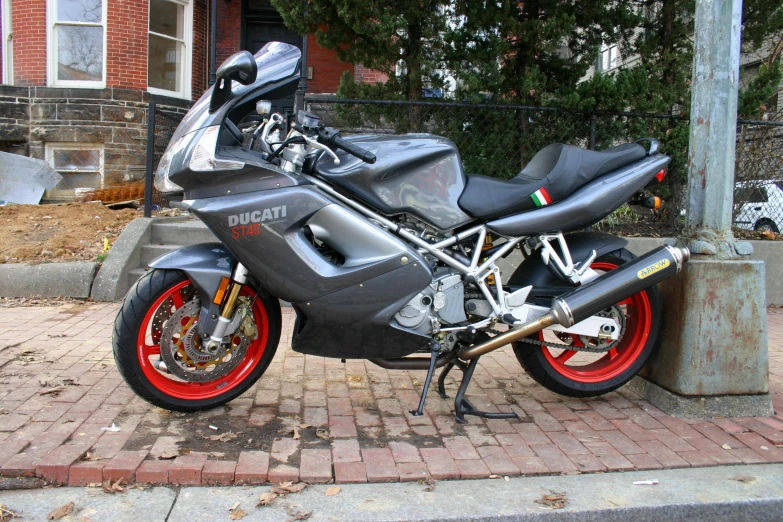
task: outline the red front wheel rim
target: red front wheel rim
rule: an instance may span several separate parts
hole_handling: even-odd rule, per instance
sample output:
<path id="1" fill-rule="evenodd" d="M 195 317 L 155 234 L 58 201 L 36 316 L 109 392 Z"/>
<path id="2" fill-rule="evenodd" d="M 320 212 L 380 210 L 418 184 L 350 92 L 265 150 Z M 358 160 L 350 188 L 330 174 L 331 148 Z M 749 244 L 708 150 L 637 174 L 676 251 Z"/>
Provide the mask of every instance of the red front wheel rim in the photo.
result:
<path id="1" fill-rule="evenodd" d="M 646 291 L 642 291 L 620 302 L 615 306 L 624 307 L 625 315 L 625 328 L 619 343 L 602 356 L 596 353 L 596 359 L 580 364 L 575 356 L 586 353 L 575 350 L 560 350 L 542 346 L 543 355 L 557 373 L 570 380 L 586 384 L 595 384 L 608 381 L 622 374 L 632 367 L 644 351 L 650 334 L 652 322 L 652 310 L 649 297 Z M 616 264 L 605 262 L 596 262 L 590 266 L 597 271 L 607 271 L 617 268 Z M 576 347 L 582 345 L 578 337 L 572 336 Z M 539 331 L 539 340 L 544 341 L 544 333 Z"/>
<path id="2" fill-rule="evenodd" d="M 151 327 L 155 313 L 171 299 L 171 306 L 177 309 L 184 305 L 181 293 L 182 289 L 192 284 L 189 280 L 185 280 L 166 290 L 153 304 L 146 313 L 139 331 L 137 341 L 139 363 L 145 377 L 159 391 L 171 397 L 188 401 L 197 401 L 210 399 L 229 392 L 245 381 L 259 365 L 266 349 L 268 337 L 268 318 L 265 307 L 260 299 L 254 299 L 252 310 L 258 334 L 255 340 L 250 343 L 241 362 L 227 374 L 211 381 L 199 382 L 188 382 L 177 380 L 158 370 L 153 366 L 151 359 L 160 358 L 160 340 L 153 336 Z M 253 300 L 256 296 L 251 288 L 244 286 L 240 295 L 246 296 Z"/>

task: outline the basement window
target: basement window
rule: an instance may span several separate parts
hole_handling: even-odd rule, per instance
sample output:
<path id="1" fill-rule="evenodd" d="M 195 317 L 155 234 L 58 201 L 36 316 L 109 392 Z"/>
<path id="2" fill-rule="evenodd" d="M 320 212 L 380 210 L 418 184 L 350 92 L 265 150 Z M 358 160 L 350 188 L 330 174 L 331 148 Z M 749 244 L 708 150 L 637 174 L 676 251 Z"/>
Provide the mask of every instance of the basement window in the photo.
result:
<path id="1" fill-rule="evenodd" d="M 190 99 L 190 81 L 192 26 L 192 9 L 191 2 L 176 0 L 150 0 L 148 52 L 148 90 L 153 93 Z"/>
<path id="2" fill-rule="evenodd" d="M 106 0 L 48 0 L 48 17 L 49 67 L 48 76 L 50 85 L 65 87 L 84 87 L 101 88 L 105 86 L 106 40 Z"/>
<path id="3" fill-rule="evenodd" d="M 45 150 L 47 162 L 64 178 L 55 187 L 46 191 L 44 199 L 50 201 L 71 201 L 87 195 L 90 191 L 102 188 L 103 182 L 103 165 L 104 153 L 102 145 L 66 143 L 68 144 L 46 144 Z"/>

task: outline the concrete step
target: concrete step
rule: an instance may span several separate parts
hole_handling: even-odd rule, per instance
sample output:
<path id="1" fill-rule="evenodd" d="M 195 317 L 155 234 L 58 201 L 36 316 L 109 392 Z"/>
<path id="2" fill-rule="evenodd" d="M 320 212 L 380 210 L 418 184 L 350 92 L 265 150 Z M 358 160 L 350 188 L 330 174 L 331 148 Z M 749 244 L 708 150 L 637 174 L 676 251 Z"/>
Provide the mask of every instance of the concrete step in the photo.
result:
<path id="1" fill-rule="evenodd" d="M 205 242 L 213 242 L 217 240 L 210 230 L 199 220 L 194 219 L 185 221 L 171 221 L 163 220 L 153 223 L 150 244 L 171 245 L 187 245 Z"/>
<path id="2" fill-rule="evenodd" d="M 148 270 L 144 268 L 138 268 L 128 272 L 127 278 L 128 288 L 132 287 L 135 282 L 143 276 Z"/>
<path id="3" fill-rule="evenodd" d="M 181 245 L 171 244 L 150 244 L 141 246 L 140 259 L 140 268 L 147 268 L 150 262 L 162 255 L 177 249 L 181 247 Z"/>

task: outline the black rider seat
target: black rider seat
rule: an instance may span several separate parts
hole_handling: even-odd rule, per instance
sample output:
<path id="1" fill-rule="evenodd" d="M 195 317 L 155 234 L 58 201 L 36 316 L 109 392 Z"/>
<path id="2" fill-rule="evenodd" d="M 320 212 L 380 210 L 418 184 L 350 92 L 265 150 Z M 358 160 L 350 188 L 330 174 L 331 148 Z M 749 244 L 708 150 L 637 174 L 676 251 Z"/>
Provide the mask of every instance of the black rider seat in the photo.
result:
<path id="1" fill-rule="evenodd" d="M 476 218 L 487 220 L 523 212 L 560 201 L 590 181 L 612 171 L 640 160 L 646 156 L 646 150 L 639 144 L 629 143 L 598 151 L 588 150 L 564 144 L 551 144 L 539 151 L 519 174 L 509 181 L 478 175 L 468 176 L 467 184 L 458 202 L 463 211 Z"/>

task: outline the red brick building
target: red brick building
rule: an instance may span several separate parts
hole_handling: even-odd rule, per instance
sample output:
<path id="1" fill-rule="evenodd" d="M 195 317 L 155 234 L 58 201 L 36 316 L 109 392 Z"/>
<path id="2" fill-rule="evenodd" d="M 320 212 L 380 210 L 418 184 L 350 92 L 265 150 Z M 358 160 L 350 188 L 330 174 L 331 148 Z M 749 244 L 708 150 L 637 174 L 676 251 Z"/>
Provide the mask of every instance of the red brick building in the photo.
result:
<path id="1" fill-rule="evenodd" d="M 268 41 L 286 41 L 306 51 L 307 93 L 335 93 L 342 73 L 347 70 L 363 79 L 367 72 L 337 60 L 334 52 L 319 47 L 312 35 L 303 37 L 287 29 L 269 0 L 0 0 L 2 84 L 0 88 L 0 149 L 50 160 L 58 171 L 71 178 L 72 185 L 109 185 L 122 180 L 139 179 L 143 174 L 146 137 L 146 108 L 151 96 L 169 110 L 183 112 L 208 88 L 210 75 L 225 58 L 241 49 L 255 52 Z M 214 45 L 211 32 L 211 13 L 217 12 Z M 215 46 L 215 62 L 211 63 L 211 46 Z"/>

